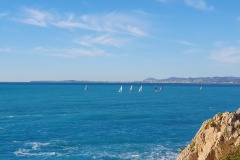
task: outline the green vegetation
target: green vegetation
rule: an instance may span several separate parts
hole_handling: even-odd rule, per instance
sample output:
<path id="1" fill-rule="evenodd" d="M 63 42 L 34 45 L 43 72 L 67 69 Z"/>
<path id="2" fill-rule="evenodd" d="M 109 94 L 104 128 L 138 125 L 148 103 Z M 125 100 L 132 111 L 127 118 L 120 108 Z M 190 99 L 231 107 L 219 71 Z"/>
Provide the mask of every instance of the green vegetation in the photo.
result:
<path id="1" fill-rule="evenodd" d="M 240 160 L 240 156 L 235 156 L 237 157 L 224 157 L 220 160 Z"/>
<path id="2" fill-rule="evenodd" d="M 220 112 L 216 115 L 221 116 L 222 116 L 224 112 Z"/>
<path id="3" fill-rule="evenodd" d="M 239 145 L 235 147 L 234 147 L 230 153 L 226 156 L 223 157 L 219 160 L 240 160 L 240 145 Z"/>
<path id="4" fill-rule="evenodd" d="M 194 150 L 194 148 L 196 143 L 194 142 L 192 142 L 190 146 L 190 151 L 193 152 Z"/>
<path id="5" fill-rule="evenodd" d="M 216 127 L 216 123 L 213 121 L 211 121 L 209 125 L 212 127 Z"/>

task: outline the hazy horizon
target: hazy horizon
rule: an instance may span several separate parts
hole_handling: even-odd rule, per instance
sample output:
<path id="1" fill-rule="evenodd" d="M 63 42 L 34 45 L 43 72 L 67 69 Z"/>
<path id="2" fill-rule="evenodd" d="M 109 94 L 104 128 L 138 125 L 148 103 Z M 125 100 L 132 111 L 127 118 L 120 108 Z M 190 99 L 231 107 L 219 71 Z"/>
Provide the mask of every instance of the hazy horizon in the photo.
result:
<path id="1" fill-rule="evenodd" d="M 120 82 L 118 83 L 124 82 L 122 83 L 127 82 L 139 82 L 143 81 L 147 79 L 151 79 L 152 78 L 158 80 L 162 80 L 172 78 L 187 78 L 185 79 L 190 78 L 210 78 L 219 77 L 219 76 L 215 76 L 209 77 L 206 76 L 202 77 L 180 77 L 170 76 L 172 77 L 160 78 L 160 79 L 152 77 L 148 77 L 141 80 L 127 80 L 123 81 L 115 80 L 92 80 L 76 79 L 65 79 L 57 80 L 51 79 L 47 80 L 49 79 L 38 80 L 22 81 L 0 81 L 0 83 L 15 82 L 38 82 L 43 81 L 44 83 L 44 81 L 48 82 L 46 81 L 52 82 L 50 81 L 54 82 L 57 81 L 55 82 L 68 81 L 77 81 L 82 82 L 80 81 L 87 82 Z M 232 76 L 220 76 L 221 77 L 219 78 L 231 77 L 236 78 L 240 78 L 240 77 Z"/>
<path id="2" fill-rule="evenodd" d="M 153 77 L 157 79 L 163 79 L 171 77 L 198 77 L 231 76 L 240 77 L 240 13 L 239 9 L 240 1 L 235 0 L 231 1 L 189 0 L 134 0 L 130 1 L 126 0 L 104 1 L 91 0 L 68 1 L 64 0 L 60 1 L 55 0 L 49 1 L 21 1 L 0 1 L 0 69 L 0 82 L 23 82 L 49 80 L 78 80 L 101 81 L 140 81 L 149 77 Z"/>

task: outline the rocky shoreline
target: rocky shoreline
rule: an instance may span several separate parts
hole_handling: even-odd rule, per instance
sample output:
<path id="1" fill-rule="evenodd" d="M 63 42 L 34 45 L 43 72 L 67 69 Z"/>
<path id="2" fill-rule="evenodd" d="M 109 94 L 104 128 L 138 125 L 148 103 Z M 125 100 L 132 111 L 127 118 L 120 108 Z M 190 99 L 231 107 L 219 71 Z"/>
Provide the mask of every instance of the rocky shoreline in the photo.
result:
<path id="1" fill-rule="evenodd" d="M 240 160 L 240 108 L 235 112 L 231 112 L 217 113 L 214 117 L 210 119 L 205 121 L 195 136 L 192 140 L 190 144 L 179 153 L 177 160 Z"/>

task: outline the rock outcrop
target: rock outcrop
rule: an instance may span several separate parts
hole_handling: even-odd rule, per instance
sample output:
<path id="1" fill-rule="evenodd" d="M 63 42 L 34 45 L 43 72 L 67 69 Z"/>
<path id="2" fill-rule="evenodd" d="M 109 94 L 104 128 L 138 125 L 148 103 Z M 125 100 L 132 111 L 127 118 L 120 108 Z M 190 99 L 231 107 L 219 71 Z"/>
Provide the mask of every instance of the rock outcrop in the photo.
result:
<path id="1" fill-rule="evenodd" d="M 235 112 L 229 112 L 219 113 L 212 118 L 204 122 L 199 130 L 189 145 L 178 154 L 177 160 L 234 160 L 240 160 L 240 108 Z"/>

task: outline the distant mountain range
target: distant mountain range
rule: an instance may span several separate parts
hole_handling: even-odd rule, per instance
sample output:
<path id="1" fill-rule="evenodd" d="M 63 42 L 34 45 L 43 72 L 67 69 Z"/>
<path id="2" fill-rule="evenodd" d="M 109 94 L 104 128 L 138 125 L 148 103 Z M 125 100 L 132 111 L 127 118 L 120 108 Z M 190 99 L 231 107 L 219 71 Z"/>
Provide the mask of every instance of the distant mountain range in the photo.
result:
<path id="1" fill-rule="evenodd" d="M 80 83 L 84 84 L 89 83 L 114 83 L 112 84 L 119 83 L 173 83 L 192 84 L 240 84 L 240 77 L 202 77 L 194 78 L 190 77 L 188 78 L 170 77 L 171 78 L 163 79 L 147 78 L 147 79 L 140 81 L 124 81 L 126 82 L 118 81 L 91 81 L 83 80 L 85 81 L 72 80 L 54 81 L 30 81 L 30 83 Z"/>
<path id="2" fill-rule="evenodd" d="M 143 81 L 143 82 L 150 83 L 186 83 L 203 84 L 240 84 L 240 77 L 200 77 L 194 78 L 190 77 L 188 78 L 170 77 L 171 78 L 163 79 L 148 78 L 144 80 Z"/>

